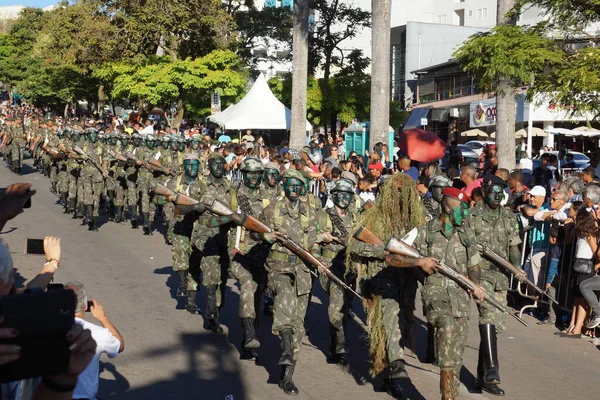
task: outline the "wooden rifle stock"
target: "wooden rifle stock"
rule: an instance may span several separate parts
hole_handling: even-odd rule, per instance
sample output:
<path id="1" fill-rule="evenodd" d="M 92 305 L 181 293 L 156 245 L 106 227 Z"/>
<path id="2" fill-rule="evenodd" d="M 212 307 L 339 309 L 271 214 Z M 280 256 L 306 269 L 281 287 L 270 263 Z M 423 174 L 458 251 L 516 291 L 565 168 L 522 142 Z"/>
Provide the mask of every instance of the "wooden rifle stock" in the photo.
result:
<path id="1" fill-rule="evenodd" d="M 375 205 L 375 203 L 371 200 L 366 200 L 368 201 L 364 202 L 361 208 L 363 209 L 361 210 L 368 210 L 374 207 Z"/>
<path id="2" fill-rule="evenodd" d="M 254 217 L 249 215 L 245 215 L 242 224 L 243 227 L 250 231 L 255 232 L 261 234 L 265 233 L 272 232 L 271 228 L 266 225 Z"/>
<path id="3" fill-rule="evenodd" d="M 512 263 L 496 253 L 491 249 L 487 246 L 478 244 L 477 247 L 478 251 L 487 259 L 494 264 L 504 269 L 508 272 L 516 276 L 522 275 L 521 269 L 516 267 Z M 533 282 L 526 278 L 525 277 L 522 281 L 527 284 L 536 291 L 539 295 L 546 296 L 550 300 L 556 304 L 559 304 L 557 300 L 551 296 L 545 291 L 538 287 Z"/>
<path id="4" fill-rule="evenodd" d="M 371 231 L 367 227 L 361 226 L 353 235 L 354 238 L 363 242 L 373 245 L 384 246 L 384 242 Z"/>
<path id="5" fill-rule="evenodd" d="M 99 170 L 105 178 L 114 184 L 115 182 L 109 175 L 107 171 L 98 163 L 94 160 L 90 158 L 89 157 L 79 146 L 73 146 L 73 151 L 79 155 L 87 157 L 87 161 Z"/>
<path id="6" fill-rule="evenodd" d="M 126 155 L 127 159 L 129 159 L 133 161 L 135 161 L 136 165 L 144 165 L 145 167 L 145 163 L 141 160 L 140 160 L 131 152 L 127 152 Z"/>
<path id="7" fill-rule="evenodd" d="M 439 272 L 448 278 L 452 280 L 465 289 L 473 292 L 477 289 L 481 290 L 484 296 L 484 300 L 502 312 L 512 316 L 525 326 L 528 326 L 527 322 L 522 319 L 518 316 L 512 313 L 505 307 L 493 298 L 481 287 L 472 281 L 467 277 L 457 272 L 442 262 L 438 263 Z M 391 238 L 385 249 L 391 253 L 414 258 L 425 258 L 418 250 L 404 242 L 395 238 Z"/>
<path id="8" fill-rule="evenodd" d="M 176 173 L 166 168 L 157 160 L 153 158 L 151 158 L 147 163 L 157 168 L 162 172 L 163 172 L 172 176 L 176 176 Z"/>

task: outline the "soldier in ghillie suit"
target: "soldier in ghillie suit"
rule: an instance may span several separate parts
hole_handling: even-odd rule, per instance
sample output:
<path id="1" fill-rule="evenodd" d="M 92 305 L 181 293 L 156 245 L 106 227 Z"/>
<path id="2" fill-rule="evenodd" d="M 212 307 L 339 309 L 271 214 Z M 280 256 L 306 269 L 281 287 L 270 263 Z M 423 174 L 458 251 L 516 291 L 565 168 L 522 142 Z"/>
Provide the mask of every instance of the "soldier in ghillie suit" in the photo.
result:
<path id="1" fill-rule="evenodd" d="M 404 351 L 402 344 L 401 321 L 406 333 L 412 330 L 413 315 L 417 284 L 415 276 L 408 270 L 395 268 L 388 268 L 385 259 L 386 253 L 384 247 L 370 244 L 351 239 L 349 245 L 352 256 L 356 258 L 356 262 L 350 262 L 350 255 L 348 265 L 355 267 L 363 296 L 367 299 L 364 305 L 367 313 L 367 322 L 370 342 L 371 372 L 372 377 L 385 371 L 383 378 L 388 394 L 399 399 L 402 395 L 401 380 L 409 378 L 405 368 Z M 424 219 L 422 204 L 416 186 L 410 177 L 404 174 L 398 174 L 389 178 L 382 186 L 380 196 L 375 206 L 365 212 L 364 217 L 359 219 L 357 226 L 365 226 L 385 243 L 392 237 L 402 237 L 413 228 L 423 225 Z"/>

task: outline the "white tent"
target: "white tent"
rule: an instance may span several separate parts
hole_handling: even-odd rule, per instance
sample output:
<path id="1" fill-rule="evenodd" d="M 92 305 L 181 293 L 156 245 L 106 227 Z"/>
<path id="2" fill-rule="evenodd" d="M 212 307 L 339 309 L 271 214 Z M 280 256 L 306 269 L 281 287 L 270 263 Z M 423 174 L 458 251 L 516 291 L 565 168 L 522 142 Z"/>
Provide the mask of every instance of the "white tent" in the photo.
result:
<path id="1" fill-rule="evenodd" d="M 236 104 L 232 105 L 222 112 L 209 117 L 209 119 L 226 129 L 231 130 L 254 129 L 290 130 L 291 126 L 291 111 L 280 102 L 272 93 L 262 72 L 258 77 L 250 90 L 242 100 Z M 306 131 L 312 131 L 312 125 L 306 120 Z"/>

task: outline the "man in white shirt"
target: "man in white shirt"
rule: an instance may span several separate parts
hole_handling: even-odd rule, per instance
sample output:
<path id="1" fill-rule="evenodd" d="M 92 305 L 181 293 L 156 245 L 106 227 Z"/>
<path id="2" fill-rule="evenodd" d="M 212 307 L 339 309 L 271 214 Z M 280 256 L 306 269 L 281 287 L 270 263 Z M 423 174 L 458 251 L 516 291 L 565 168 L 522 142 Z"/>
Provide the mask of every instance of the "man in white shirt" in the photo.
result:
<path id="1" fill-rule="evenodd" d="M 145 123 L 145 127 L 138 133 L 143 136 L 146 135 L 150 134 L 154 134 L 154 127 L 152 121 L 148 119 Z"/>
<path id="2" fill-rule="evenodd" d="M 77 297 L 77 302 L 75 312 L 75 323 L 80 325 L 85 329 L 89 329 L 93 338 L 97 344 L 96 353 L 94 357 L 86 369 L 79 375 L 77 385 L 73 393 L 73 400 L 81 399 L 96 400 L 99 383 L 99 367 L 100 355 L 103 353 L 107 354 L 109 358 L 115 358 L 118 354 L 124 350 L 124 344 L 122 336 L 113 324 L 106 316 L 103 308 L 96 300 L 92 300 L 93 305 L 90 308 L 92 315 L 101 322 L 102 327 L 91 323 L 84 320 L 84 314 L 88 309 L 88 305 L 86 289 L 79 281 L 65 283 L 65 289 L 73 291 Z"/>

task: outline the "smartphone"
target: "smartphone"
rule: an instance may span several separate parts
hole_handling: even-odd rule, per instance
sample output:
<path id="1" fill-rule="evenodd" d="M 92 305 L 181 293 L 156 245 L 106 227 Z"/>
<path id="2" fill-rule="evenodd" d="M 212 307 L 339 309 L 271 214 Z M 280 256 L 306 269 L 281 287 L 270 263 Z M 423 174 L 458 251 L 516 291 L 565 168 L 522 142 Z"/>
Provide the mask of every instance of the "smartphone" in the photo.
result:
<path id="1" fill-rule="evenodd" d="M 27 238 L 25 241 L 24 250 L 24 254 L 34 254 L 41 255 L 45 254 L 44 247 L 43 239 L 35 239 Z"/>
<path id="2" fill-rule="evenodd" d="M 29 198 L 25 203 L 23 206 L 23 208 L 31 208 L 31 198 Z M 6 188 L 0 188 L 0 200 L 3 197 L 6 190 Z"/>
<path id="3" fill-rule="evenodd" d="M 64 284 L 58 283 L 52 283 L 47 285 L 46 291 L 63 290 L 64 288 Z"/>
<path id="4" fill-rule="evenodd" d="M 37 290 L 21 294 L 4 296 L 0 297 L 0 313 L 4 318 L 1 328 L 14 328 L 18 330 L 18 336 L 14 338 L 0 339 L 0 344 L 20 346 L 20 359 L 0 366 L 0 382 L 7 382 L 65 372 L 68 367 L 70 355 L 69 343 L 66 337 L 75 320 L 76 294 L 70 290 L 55 290 L 48 292 Z"/>
<path id="5" fill-rule="evenodd" d="M 91 312 L 91 307 L 93 307 L 93 301 L 88 300 L 87 303 L 87 307 L 86 312 Z"/>

